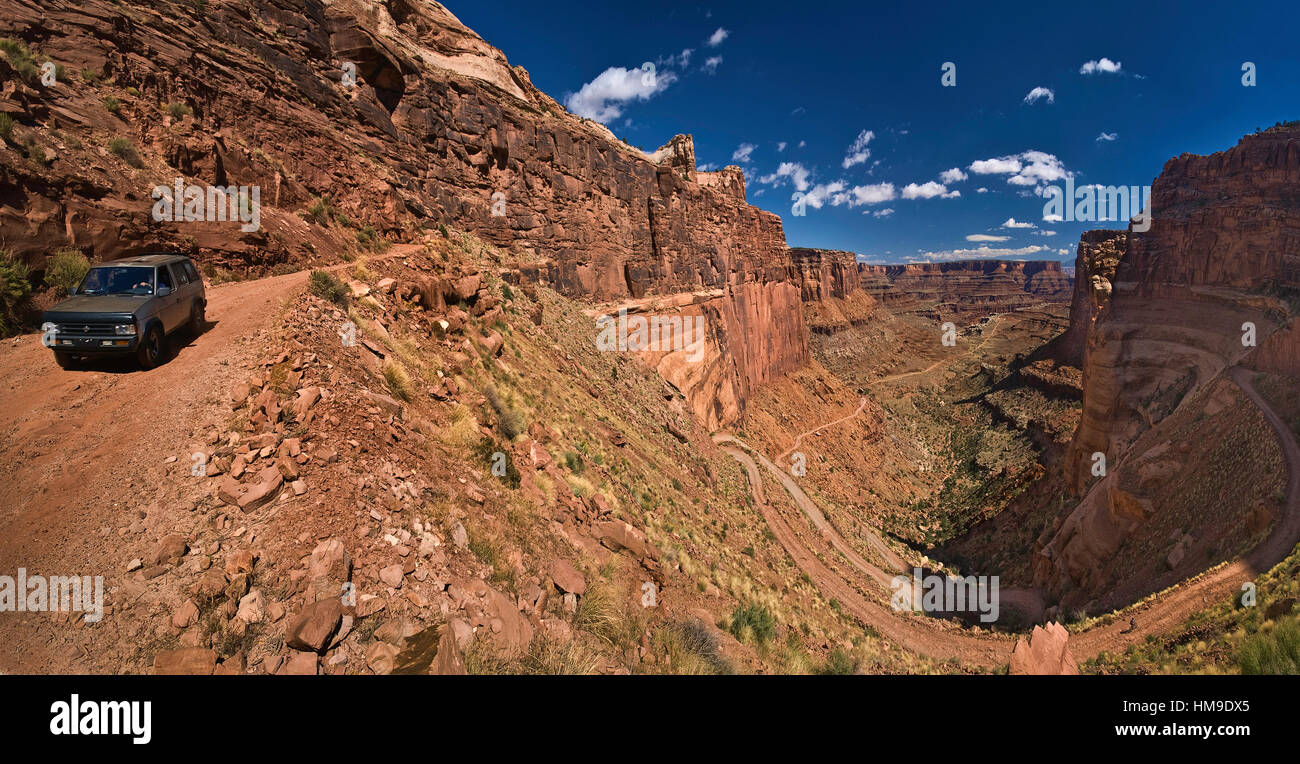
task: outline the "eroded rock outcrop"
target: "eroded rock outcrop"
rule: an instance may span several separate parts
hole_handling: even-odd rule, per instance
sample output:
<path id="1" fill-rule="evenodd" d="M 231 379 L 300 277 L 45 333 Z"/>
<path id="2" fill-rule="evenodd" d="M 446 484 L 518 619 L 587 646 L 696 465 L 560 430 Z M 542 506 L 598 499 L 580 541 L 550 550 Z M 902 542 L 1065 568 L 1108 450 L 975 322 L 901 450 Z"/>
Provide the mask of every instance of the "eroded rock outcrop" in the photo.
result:
<path id="1" fill-rule="evenodd" d="M 1064 302 L 1071 295 L 1071 281 L 1056 261 L 1032 262 L 988 260 L 972 260 L 960 262 L 895 265 L 859 265 L 862 287 L 892 311 L 915 310 L 937 318 L 969 318 L 1026 307 L 1043 300 Z"/>

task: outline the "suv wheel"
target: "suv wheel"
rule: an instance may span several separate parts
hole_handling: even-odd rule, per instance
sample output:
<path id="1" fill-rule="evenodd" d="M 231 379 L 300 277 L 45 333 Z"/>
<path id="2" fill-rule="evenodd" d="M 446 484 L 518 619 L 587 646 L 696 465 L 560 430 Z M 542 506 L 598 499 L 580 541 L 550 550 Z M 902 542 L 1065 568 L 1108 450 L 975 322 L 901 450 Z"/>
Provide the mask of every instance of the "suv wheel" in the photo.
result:
<path id="1" fill-rule="evenodd" d="M 163 334 L 156 324 L 148 329 L 137 350 L 137 358 L 141 367 L 145 369 L 152 369 L 161 362 L 163 350 Z"/>
<path id="2" fill-rule="evenodd" d="M 77 359 L 75 355 L 69 352 L 63 351 L 54 351 L 54 355 L 56 362 L 61 368 L 66 369 L 76 368 L 77 364 Z"/>
<path id="3" fill-rule="evenodd" d="M 202 302 L 196 300 L 192 306 L 189 324 L 190 333 L 194 337 L 198 337 L 201 333 L 206 323 L 205 314 L 205 308 Z"/>

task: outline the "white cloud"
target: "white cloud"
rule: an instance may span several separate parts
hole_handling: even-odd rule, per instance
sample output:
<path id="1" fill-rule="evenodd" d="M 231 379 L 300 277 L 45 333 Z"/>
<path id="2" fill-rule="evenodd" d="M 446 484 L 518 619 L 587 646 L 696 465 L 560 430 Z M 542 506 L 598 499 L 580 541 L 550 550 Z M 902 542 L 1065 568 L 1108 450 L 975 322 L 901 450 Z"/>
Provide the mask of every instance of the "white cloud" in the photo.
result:
<path id="1" fill-rule="evenodd" d="M 610 67 L 566 99 L 566 107 L 574 114 L 607 124 L 621 116 L 624 104 L 634 100 L 644 101 L 665 90 L 678 78 L 672 71 L 662 71 L 651 75 L 640 69 L 627 69 L 620 67 Z"/>
<path id="2" fill-rule="evenodd" d="M 1045 214 L 1042 219 L 1046 222 L 1053 223 L 1062 222 L 1063 218 L 1061 215 L 1053 213 L 1054 214 Z"/>
<path id="3" fill-rule="evenodd" d="M 783 141 L 782 142 L 778 142 L 777 147 L 778 152 L 783 152 L 786 148 L 788 144 Z"/>
<path id="4" fill-rule="evenodd" d="M 985 187 L 981 187 L 976 190 L 978 194 L 983 194 L 988 192 L 988 189 Z"/>
<path id="5" fill-rule="evenodd" d="M 959 260 L 1003 258 L 1020 258 L 1046 251 L 1045 247 L 1034 245 L 1020 248 L 992 248 L 985 246 L 972 249 L 959 249 L 935 252 L 927 252 L 919 254 L 921 258 L 930 261 Z"/>
<path id="6" fill-rule="evenodd" d="M 1048 237 L 1057 235 L 1057 231 L 1047 230 L 1042 230 L 1034 232 L 1041 236 Z"/>
<path id="7" fill-rule="evenodd" d="M 703 172 L 708 172 L 715 171 L 718 169 L 716 165 L 712 163 L 705 163 L 697 166 L 697 170 Z"/>
<path id="8" fill-rule="evenodd" d="M 834 200 L 844 191 L 845 185 L 842 181 L 837 181 L 827 184 L 818 184 L 804 194 L 803 199 L 807 205 L 819 210 L 827 201 L 831 201 L 833 206 L 837 206 L 843 202 Z"/>
<path id="9" fill-rule="evenodd" d="M 1117 133 L 1109 133 L 1102 131 L 1096 139 L 1096 141 L 1101 142 L 1105 141 L 1106 142 L 1114 141 L 1118 138 Z"/>
<path id="10" fill-rule="evenodd" d="M 758 182 L 773 185 L 779 185 L 785 180 L 790 180 L 798 191 L 806 191 L 809 186 L 810 171 L 801 164 L 793 162 L 782 162 L 776 172 L 765 176 L 759 177 Z"/>
<path id="11" fill-rule="evenodd" d="M 1121 69 L 1122 64 L 1104 57 L 1099 60 L 1091 60 L 1084 63 L 1079 70 L 1080 74 L 1089 75 L 1101 73 L 1119 73 Z"/>
<path id="12" fill-rule="evenodd" d="M 1054 103 L 1054 91 L 1041 85 L 1032 89 L 1024 98 L 1024 103 L 1032 104 L 1041 99 L 1046 99 L 1047 103 Z"/>
<path id="13" fill-rule="evenodd" d="M 805 140 L 801 140 L 798 145 L 799 148 L 803 148 L 806 147 L 806 142 Z"/>
<path id="14" fill-rule="evenodd" d="M 1018 222 L 1013 217 L 1010 218 L 1001 225 L 1002 228 L 1011 229 L 1033 229 L 1037 227 L 1035 224 L 1028 222 Z"/>
<path id="15" fill-rule="evenodd" d="M 722 43 L 729 35 L 729 31 L 720 27 L 707 39 L 706 44 L 710 47 L 716 47 Z"/>
<path id="16" fill-rule="evenodd" d="M 960 168 L 952 168 L 941 173 L 939 177 L 944 184 L 954 183 L 964 181 L 969 177 Z"/>
<path id="17" fill-rule="evenodd" d="M 754 144 L 746 143 L 742 143 L 733 153 L 732 160 L 744 163 L 749 161 L 753 152 L 758 147 Z"/>
<path id="18" fill-rule="evenodd" d="M 878 204 L 896 199 L 896 191 L 894 185 L 888 182 L 879 184 L 856 186 L 849 190 L 844 201 L 851 207 Z"/>
<path id="19" fill-rule="evenodd" d="M 886 208 L 871 213 L 873 217 L 880 218 L 884 218 L 889 216 L 894 213 L 894 208 Z"/>
<path id="20" fill-rule="evenodd" d="M 931 181 L 923 184 L 910 183 L 902 189 L 901 196 L 905 199 L 928 199 L 937 197 L 946 198 L 955 198 L 961 196 L 959 191 L 950 191 L 942 184 Z"/>
<path id="21" fill-rule="evenodd" d="M 875 137 L 873 131 L 863 129 L 858 135 L 848 149 L 847 153 L 842 163 L 843 168 L 847 169 L 859 164 L 864 163 L 870 156 L 870 151 L 867 147 L 870 141 Z"/>
<path id="22" fill-rule="evenodd" d="M 720 56 L 714 56 L 706 59 L 701 68 L 701 70 L 709 74 L 714 74 L 724 59 Z"/>
<path id="23" fill-rule="evenodd" d="M 976 242 L 1001 242 L 1009 240 L 1010 237 L 984 234 L 972 234 L 965 237 L 967 241 Z"/>
<path id="24" fill-rule="evenodd" d="M 1019 154 L 974 161 L 968 168 L 972 173 L 981 175 L 998 174 L 1008 176 L 1007 182 L 1013 185 L 1031 187 L 1040 192 L 1045 184 L 1071 176 L 1057 156 L 1042 151 L 1030 150 Z"/>

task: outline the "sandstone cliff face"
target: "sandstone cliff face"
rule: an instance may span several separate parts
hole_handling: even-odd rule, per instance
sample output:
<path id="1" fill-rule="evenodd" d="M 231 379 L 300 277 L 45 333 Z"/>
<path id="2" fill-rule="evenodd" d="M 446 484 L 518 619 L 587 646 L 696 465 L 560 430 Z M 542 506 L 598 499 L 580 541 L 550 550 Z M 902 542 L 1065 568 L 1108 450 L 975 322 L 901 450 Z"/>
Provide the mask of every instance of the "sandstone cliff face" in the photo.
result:
<path id="1" fill-rule="evenodd" d="M 898 265 L 859 265 L 862 287 L 892 310 L 917 309 L 939 318 L 969 318 L 1026 307 L 1044 299 L 1062 302 L 1069 298 L 1072 283 L 1057 261 L 1031 262 L 982 260 L 956 262 Z"/>
<path id="2" fill-rule="evenodd" d="M 857 259 L 854 253 L 843 251 L 802 248 L 791 248 L 790 253 L 801 287 L 801 296 L 804 301 L 820 301 L 831 297 L 846 298 L 860 288 Z"/>
<path id="3" fill-rule="evenodd" d="M 1206 157 L 1183 156 L 1170 161 L 1152 187 L 1153 226 L 1146 232 L 1088 232 L 1081 243 L 1070 343 L 1086 335 L 1083 368 L 1083 413 L 1064 463 L 1066 485 L 1084 499 L 1046 539 L 1038 580 L 1056 593 L 1079 601 L 1110 586 L 1102 570 L 1127 564 L 1115 558 L 1155 544 L 1156 530 L 1169 512 L 1187 510 L 1197 501 L 1170 501 L 1173 494 L 1200 486 L 1242 447 L 1206 460 L 1203 453 L 1217 447 L 1250 408 L 1234 396 L 1235 387 L 1223 379 L 1226 368 L 1241 363 L 1294 374 L 1297 368 L 1296 331 L 1274 331 L 1291 320 L 1291 307 L 1275 296 L 1297 287 L 1296 245 L 1300 238 L 1300 203 L 1293 192 L 1300 180 L 1300 128 L 1290 127 L 1246 137 L 1233 149 Z M 1243 524 L 1256 508 L 1245 489 L 1198 505 L 1182 526 L 1203 524 L 1215 519 Z M 1247 321 L 1256 327 L 1258 350 L 1243 341 Z M 1095 454 L 1105 455 L 1106 476 L 1094 474 Z M 1239 412 L 1211 427 L 1215 414 L 1227 410 Z M 1251 466 L 1241 464 L 1234 473 L 1240 478 Z"/>
<path id="4" fill-rule="evenodd" d="M 1086 232 L 1081 237 L 1077 251 L 1069 327 L 1058 343 L 1061 360 L 1075 366 L 1081 366 L 1089 330 L 1101 311 L 1109 302 L 1117 267 L 1126 247 L 1128 231 L 1095 230 Z"/>
<path id="5" fill-rule="evenodd" d="M 94 78 L 69 77 L 54 87 L 22 83 L 2 57 L 0 109 L 17 117 L 16 134 L 44 146 L 49 162 L 26 161 L 15 151 L 0 152 L 0 179 L 9 190 L 0 201 L 0 239 L 39 273 L 49 252 L 74 245 L 98 261 L 159 247 L 181 248 L 207 264 L 258 274 L 278 263 L 327 261 L 356 244 L 354 229 L 369 224 L 381 235 L 401 241 L 444 222 L 534 261 L 526 271 L 568 295 L 602 301 L 702 290 L 722 290 L 704 309 L 714 323 L 715 344 L 739 404 L 725 407 L 729 418 L 741 412 L 746 389 L 801 365 L 808 358 L 799 291 L 779 217 L 747 205 L 740 168 L 698 173 L 690 136 L 677 136 L 652 155 L 622 143 L 600 124 L 577 118 L 532 85 L 527 74 L 431 0 L 275 0 L 208 4 L 202 10 L 183 2 L 120 4 L 92 0 L 52 10 L 30 0 L 0 0 L 0 35 L 27 41 L 37 58 L 96 73 Z M 259 186 L 263 225 L 251 233 L 223 223 L 158 223 L 150 218 L 150 188 L 179 176 L 198 184 Z M 141 158 L 130 164 L 102 148 L 114 136 L 131 143 Z M 316 198 L 327 198 L 331 209 L 324 221 L 306 211 Z M 120 100 L 120 110 L 109 113 L 102 101 L 109 94 Z M 163 104 L 185 104 L 191 113 L 174 112 Z M 344 63 L 355 67 L 355 85 L 348 82 Z"/>

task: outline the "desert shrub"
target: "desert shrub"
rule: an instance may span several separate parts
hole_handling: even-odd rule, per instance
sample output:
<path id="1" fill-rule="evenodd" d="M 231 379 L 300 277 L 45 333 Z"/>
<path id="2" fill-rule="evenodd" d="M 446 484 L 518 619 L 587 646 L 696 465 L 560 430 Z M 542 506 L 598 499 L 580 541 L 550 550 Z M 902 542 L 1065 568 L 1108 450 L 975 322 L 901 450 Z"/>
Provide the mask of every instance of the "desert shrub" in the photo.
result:
<path id="1" fill-rule="evenodd" d="M 830 654 L 826 663 L 815 672 L 821 675 L 850 675 L 856 673 L 857 663 L 849 653 L 841 649 L 836 649 Z"/>
<path id="2" fill-rule="evenodd" d="M 1292 619 L 1281 623 L 1271 630 L 1255 634 L 1242 642 L 1237 655 L 1237 662 L 1243 674 L 1295 675 L 1300 673 L 1300 620 Z"/>
<path id="3" fill-rule="evenodd" d="M 654 632 L 652 643 L 656 653 L 668 659 L 671 673 L 684 675 L 731 674 L 733 669 L 721 652 L 720 645 L 708 625 L 697 619 L 692 618 L 669 622 Z"/>
<path id="4" fill-rule="evenodd" d="M 320 225 L 324 226 L 329 224 L 334 216 L 335 212 L 328 197 L 317 197 L 308 208 L 307 213 L 313 219 Z"/>
<path id="5" fill-rule="evenodd" d="M 519 488 L 521 480 L 521 476 L 508 450 L 499 445 L 497 441 L 490 437 L 484 435 L 474 447 L 474 453 L 479 463 L 487 464 L 490 471 L 498 462 L 497 453 L 504 455 L 504 475 L 491 474 L 501 479 L 511 488 Z"/>
<path id="6" fill-rule="evenodd" d="M 6 336 L 20 328 L 23 313 L 32 291 L 29 279 L 29 270 L 25 264 L 12 256 L 9 250 L 0 250 L 0 336 Z"/>
<path id="7" fill-rule="evenodd" d="M 119 114 L 120 112 L 121 103 L 119 99 L 110 95 L 104 97 L 103 102 L 108 111 L 114 114 Z"/>
<path id="8" fill-rule="evenodd" d="M 72 248 L 64 248 L 54 252 L 47 262 L 44 277 L 45 285 L 54 287 L 59 290 L 61 294 L 68 294 L 72 288 L 80 284 L 90 267 L 90 263 L 86 257 L 80 250 Z"/>
<path id="9" fill-rule="evenodd" d="M 333 275 L 327 271 L 313 270 L 309 277 L 309 290 L 311 294 L 341 307 L 346 307 L 347 297 L 347 291 L 343 284 Z"/>
<path id="10" fill-rule="evenodd" d="M 193 110 L 187 105 L 180 102 L 173 102 L 165 105 L 166 111 L 175 119 L 180 119 L 191 114 Z"/>
<path id="11" fill-rule="evenodd" d="M 7 113 L 0 113 L 0 138 L 7 142 L 11 140 L 14 122 L 12 116 Z"/>
<path id="12" fill-rule="evenodd" d="M 400 364 L 390 360 L 382 368 L 383 376 L 387 387 L 393 396 L 403 401 L 410 401 L 413 396 L 412 382 L 408 373 Z"/>
<path id="13" fill-rule="evenodd" d="M 770 641 L 775 635 L 776 620 L 767 607 L 760 604 L 751 604 L 744 606 L 739 606 L 734 610 L 730 620 L 729 630 L 738 640 L 760 644 L 764 644 Z"/>
<path id="14" fill-rule="evenodd" d="M 527 429 L 526 417 L 516 408 L 508 403 L 497 391 L 495 387 L 489 386 L 484 392 L 486 398 L 497 415 L 502 432 L 509 440 L 513 440 Z"/>
<path id="15" fill-rule="evenodd" d="M 627 641 L 630 635 L 630 623 L 622 607 L 618 592 L 613 583 L 597 582 L 588 586 L 586 593 L 579 600 L 573 623 L 577 628 L 590 633 L 611 645 L 620 645 Z"/>
<path id="16" fill-rule="evenodd" d="M 121 158 L 129 165 L 136 168 L 143 168 L 143 162 L 136 149 L 130 140 L 122 137 L 118 137 L 110 140 L 108 147 L 111 152 Z"/>
<path id="17" fill-rule="evenodd" d="M 25 43 L 10 38 L 0 39 L 0 53 L 4 54 L 21 78 L 29 83 L 33 83 L 38 76 L 39 68 L 31 51 Z"/>

